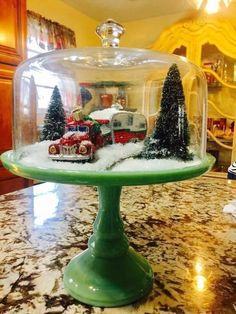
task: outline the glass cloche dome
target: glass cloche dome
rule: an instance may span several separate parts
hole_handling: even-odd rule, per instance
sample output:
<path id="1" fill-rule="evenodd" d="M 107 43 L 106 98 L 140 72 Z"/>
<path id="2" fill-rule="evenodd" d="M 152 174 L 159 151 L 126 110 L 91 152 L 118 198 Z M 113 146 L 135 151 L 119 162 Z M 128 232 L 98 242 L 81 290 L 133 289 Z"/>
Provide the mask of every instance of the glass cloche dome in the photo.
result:
<path id="1" fill-rule="evenodd" d="M 123 31 L 122 26 L 111 19 L 96 29 L 103 41 L 103 47 L 55 51 L 32 58 L 21 64 L 16 71 L 14 82 L 14 124 L 13 133 L 14 145 L 13 150 L 5 153 L 1 156 L 4 166 L 12 172 L 23 177 L 62 183 L 98 185 L 99 204 L 97 217 L 94 224 L 93 233 L 88 242 L 88 249 L 73 258 L 64 270 L 64 286 L 68 293 L 81 302 L 92 305 L 113 307 L 131 303 L 145 296 L 152 290 L 153 274 L 150 264 L 129 246 L 119 210 L 119 203 L 122 185 L 140 185 L 183 180 L 203 174 L 212 166 L 214 160 L 206 152 L 206 83 L 203 72 L 197 67 L 181 57 L 146 50 L 118 48 L 119 36 Z"/>
<path id="2" fill-rule="evenodd" d="M 97 28 L 97 32 L 102 39 L 103 47 L 99 48 L 69 49 L 45 53 L 30 59 L 21 64 L 16 71 L 14 81 L 14 95 L 13 152 L 14 161 L 18 163 L 18 168 L 36 168 L 65 171 L 93 173 L 120 172 L 156 172 L 203 166 L 206 159 L 206 121 L 207 89 L 203 71 L 183 57 L 146 50 L 136 49 L 118 48 L 119 37 L 123 32 L 122 26 L 111 19 Z"/>

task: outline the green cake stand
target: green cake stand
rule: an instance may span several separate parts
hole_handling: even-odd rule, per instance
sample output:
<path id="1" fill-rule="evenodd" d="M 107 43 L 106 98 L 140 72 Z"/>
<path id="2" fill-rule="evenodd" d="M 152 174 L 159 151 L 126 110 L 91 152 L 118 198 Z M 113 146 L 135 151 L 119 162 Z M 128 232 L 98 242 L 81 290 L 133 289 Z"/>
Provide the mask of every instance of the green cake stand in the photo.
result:
<path id="1" fill-rule="evenodd" d="M 94 224 L 93 233 L 88 242 L 88 249 L 73 258 L 65 268 L 64 277 L 64 285 L 69 294 L 78 300 L 89 305 L 105 307 L 113 307 L 129 304 L 145 296 L 151 291 L 153 282 L 153 273 L 148 261 L 130 247 L 124 228 L 120 213 L 120 197 L 122 186 L 155 184 L 189 179 L 203 174 L 211 168 L 214 163 L 214 158 L 208 154 L 198 165 L 179 169 L 171 169 L 160 171 L 142 171 L 118 172 L 106 171 L 100 172 L 80 171 L 76 171 L 61 169 L 50 169 L 30 167 L 26 166 L 14 157 L 14 151 L 8 151 L 1 156 L 2 162 L 5 168 L 16 175 L 32 179 L 61 183 L 84 185 L 93 185 L 98 187 L 99 197 L 99 208 L 97 217 Z"/>

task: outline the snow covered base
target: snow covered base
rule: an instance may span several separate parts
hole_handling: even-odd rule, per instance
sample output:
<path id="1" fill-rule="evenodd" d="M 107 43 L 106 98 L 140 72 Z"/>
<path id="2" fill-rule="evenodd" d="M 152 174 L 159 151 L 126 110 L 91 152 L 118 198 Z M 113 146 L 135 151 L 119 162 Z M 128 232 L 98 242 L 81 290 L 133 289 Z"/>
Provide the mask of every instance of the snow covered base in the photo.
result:
<path id="1" fill-rule="evenodd" d="M 52 161 L 48 156 L 48 146 L 53 142 L 49 141 L 44 141 L 33 145 L 25 146 L 21 151 L 19 162 L 23 164 L 23 165 L 33 167 L 44 169 L 59 169 L 85 171 L 150 171 L 167 170 L 182 168 L 199 165 L 202 161 L 195 156 L 194 160 L 186 162 L 168 159 L 156 159 L 152 160 L 136 159 L 132 158 L 141 152 L 143 145 L 141 142 L 137 143 L 117 144 L 109 145 L 100 149 L 96 153 L 94 162 L 78 163 L 56 161 Z"/>

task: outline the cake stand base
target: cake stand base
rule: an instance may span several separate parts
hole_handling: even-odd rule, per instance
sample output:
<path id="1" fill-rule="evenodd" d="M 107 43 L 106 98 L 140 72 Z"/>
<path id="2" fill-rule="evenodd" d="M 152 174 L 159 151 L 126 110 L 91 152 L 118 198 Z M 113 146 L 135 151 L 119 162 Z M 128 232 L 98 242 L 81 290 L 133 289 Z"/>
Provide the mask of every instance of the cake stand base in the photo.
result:
<path id="1" fill-rule="evenodd" d="M 118 258 L 107 259 L 94 256 L 89 248 L 79 255 L 73 258 L 66 268 L 64 274 L 64 285 L 69 294 L 81 302 L 95 306 L 106 307 L 114 307 L 129 304 L 147 295 L 152 290 L 152 278 L 153 276 L 151 268 L 145 259 L 131 248 L 130 247 L 125 255 Z"/>

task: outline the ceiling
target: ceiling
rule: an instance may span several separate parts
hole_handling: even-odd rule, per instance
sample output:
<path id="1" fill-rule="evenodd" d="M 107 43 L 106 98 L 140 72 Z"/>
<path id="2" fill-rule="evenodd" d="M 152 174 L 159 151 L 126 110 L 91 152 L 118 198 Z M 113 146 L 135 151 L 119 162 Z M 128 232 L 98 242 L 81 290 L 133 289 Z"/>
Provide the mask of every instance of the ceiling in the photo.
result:
<path id="1" fill-rule="evenodd" d="M 115 19 L 119 22 L 126 22 L 134 20 L 144 19 L 154 17 L 193 11 L 194 7 L 194 0 L 62 0 L 67 4 L 73 7 L 88 16 L 98 21 L 103 21 L 109 18 Z"/>

